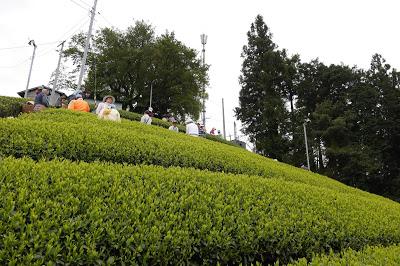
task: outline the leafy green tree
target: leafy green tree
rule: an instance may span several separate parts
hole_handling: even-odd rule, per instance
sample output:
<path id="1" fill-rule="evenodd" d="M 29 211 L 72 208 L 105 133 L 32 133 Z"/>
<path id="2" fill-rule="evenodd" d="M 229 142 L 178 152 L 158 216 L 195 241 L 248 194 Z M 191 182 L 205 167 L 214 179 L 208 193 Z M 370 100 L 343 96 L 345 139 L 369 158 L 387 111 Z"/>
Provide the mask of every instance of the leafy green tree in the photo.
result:
<path id="1" fill-rule="evenodd" d="M 76 89 L 77 88 L 76 79 L 76 73 L 72 72 L 68 72 L 66 67 L 62 64 L 60 67 L 58 79 L 57 83 L 57 87 L 58 89 L 71 90 L 71 91 Z M 55 70 L 51 75 L 48 84 L 51 88 L 54 84 L 56 72 Z"/>
<path id="2" fill-rule="evenodd" d="M 152 105 L 153 109 L 160 113 L 170 112 L 182 118 L 187 114 L 197 118 L 200 111 L 201 88 L 203 84 L 208 83 L 207 74 L 208 67 L 202 67 L 196 51 L 186 46 L 175 38 L 173 32 L 156 37 L 152 26 L 142 21 L 139 21 L 125 31 L 107 28 L 101 29 L 93 38 L 91 50 L 88 57 L 88 77 L 85 83 L 85 88 L 93 94 L 100 96 L 111 93 L 123 104 L 123 108 L 140 112 L 149 107 L 150 91 L 153 90 Z M 70 47 L 64 52 L 78 68 L 81 61 L 84 39 L 81 34 L 73 37 Z"/>
<path id="3" fill-rule="evenodd" d="M 153 54 L 151 58 L 152 67 L 151 80 L 153 83 L 153 105 L 164 114 L 169 110 L 178 116 L 183 118 L 186 114 L 190 114 L 197 119 L 201 109 L 202 85 L 208 82 L 206 75 L 207 67 L 203 67 L 199 59 L 197 59 L 197 52 L 193 49 L 187 47 L 181 42 L 176 39 L 174 33 L 167 32 L 156 39 L 153 48 Z"/>
<path id="4" fill-rule="evenodd" d="M 272 35 L 263 20 L 262 16 L 258 15 L 247 34 L 248 40 L 248 44 L 244 46 L 242 55 L 243 61 L 240 79 L 241 89 L 239 99 L 239 107 L 235 109 L 237 118 L 241 121 L 244 126 L 244 133 L 249 135 L 251 141 L 255 143 L 256 150 L 266 156 L 282 160 L 287 152 L 288 133 L 288 111 L 286 110 L 284 101 L 281 96 L 281 86 L 284 81 L 283 76 L 285 66 L 284 61 L 286 56 L 285 51 L 279 51 L 272 39 Z"/>

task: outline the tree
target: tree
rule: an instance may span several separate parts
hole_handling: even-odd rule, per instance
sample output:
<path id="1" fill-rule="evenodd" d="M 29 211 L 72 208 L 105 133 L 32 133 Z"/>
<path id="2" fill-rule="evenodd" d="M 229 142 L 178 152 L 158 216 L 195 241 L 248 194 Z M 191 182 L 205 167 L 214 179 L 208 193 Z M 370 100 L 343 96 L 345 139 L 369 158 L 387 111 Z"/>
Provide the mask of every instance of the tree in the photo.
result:
<path id="1" fill-rule="evenodd" d="M 61 65 L 59 70 L 59 74 L 57 84 L 57 89 L 70 90 L 74 90 L 77 88 L 76 79 L 76 74 L 72 72 L 68 72 L 66 67 L 63 65 Z M 48 84 L 48 86 L 54 86 L 56 71 L 54 71 L 51 75 Z"/>
<path id="2" fill-rule="evenodd" d="M 259 15 L 247 34 L 248 43 L 243 49 L 243 56 L 242 74 L 239 79 L 241 86 L 239 101 L 240 106 L 236 110 L 236 115 L 244 124 L 244 131 L 255 144 L 256 150 L 266 156 L 273 157 L 296 166 L 306 164 L 305 145 L 303 129 L 304 120 L 311 119 L 307 126 L 307 132 L 311 170 L 330 176 L 347 184 L 395 199 L 400 201 L 400 126 L 400 73 L 393 69 L 378 53 L 372 57 L 370 69 L 366 70 L 344 65 L 325 65 L 317 59 L 303 63 L 298 55 L 288 56 L 286 50 L 279 50 L 272 40 L 272 34 Z"/>
<path id="3" fill-rule="evenodd" d="M 254 23 L 251 24 L 250 30 L 247 35 L 248 39 L 248 44 L 244 46 L 242 55 L 243 61 L 241 75 L 239 80 L 242 87 L 239 98 L 239 107 L 235 109 L 237 118 L 241 121 L 244 126 L 244 133 L 249 135 L 251 141 L 255 143 L 256 150 L 266 156 L 282 160 L 287 152 L 287 127 L 288 113 L 281 95 L 281 86 L 283 82 L 285 51 L 279 51 L 272 39 L 272 35 L 263 20 L 262 16 L 258 15 Z"/>
<path id="4" fill-rule="evenodd" d="M 94 35 L 91 51 L 88 56 L 88 77 L 85 83 L 85 88 L 93 94 L 93 88 L 97 88 L 96 93 L 100 96 L 111 93 L 115 96 L 117 100 L 123 102 L 123 108 L 132 110 L 136 107 L 137 112 L 143 111 L 149 107 L 150 90 L 153 90 L 152 105 L 153 109 L 161 113 L 170 112 L 181 118 L 190 115 L 197 118 L 200 111 L 200 104 L 202 84 L 207 83 L 207 73 L 208 67 L 203 67 L 197 56 L 197 52 L 178 41 L 172 32 L 156 37 L 152 26 L 142 21 L 139 21 L 125 31 L 107 28 L 102 29 Z M 65 52 L 67 56 L 71 58 L 74 64 L 79 67 L 84 38 L 80 35 L 76 35 Z"/>
<path id="5" fill-rule="evenodd" d="M 176 39 L 174 33 L 166 33 L 158 37 L 154 45 L 154 51 L 152 59 L 152 63 L 154 67 L 153 72 L 153 94 L 154 104 L 162 113 L 166 113 L 168 110 L 180 117 L 184 117 L 186 114 L 190 114 L 197 119 L 201 109 L 202 89 L 202 85 L 208 82 L 205 74 L 209 67 L 202 67 L 200 60 L 196 58 L 197 54 L 195 50 L 187 47 L 182 43 Z"/>
<path id="6" fill-rule="evenodd" d="M 400 107 L 399 74 L 395 69 L 391 70 L 391 66 L 383 59 L 381 55 L 376 54 L 372 57 L 370 69 L 367 72 L 366 83 L 376 91 L 377 98 L 377 103 L 375 108 L 378 115 L 376 119 L 372 122 L 376 125 L 369 134 L 373 147 L 380 151 L 381 167 L 379 170 L 379 175 L 375 175 L 371 183 L 380 185 L 372 189 L 378 190 L 380 194 L 388 195 L 400 200 L 400 163 L 398 158 L 400 157 Z"/>

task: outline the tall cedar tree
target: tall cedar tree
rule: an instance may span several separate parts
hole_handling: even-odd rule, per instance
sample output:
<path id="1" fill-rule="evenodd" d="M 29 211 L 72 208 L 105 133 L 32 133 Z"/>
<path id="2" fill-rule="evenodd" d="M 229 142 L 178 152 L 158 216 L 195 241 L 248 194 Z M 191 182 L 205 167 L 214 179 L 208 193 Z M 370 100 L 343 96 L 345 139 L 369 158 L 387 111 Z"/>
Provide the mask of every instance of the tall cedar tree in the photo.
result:
<path id="1" fill-rule="evenodd" d="M 370 69 L 365 71 L 356 67 L 351 68 L 343 64 L 326 66 L 317 59 L 302 64 L 298 55 L 288 57 L 285 50 L 279 50 L 272 40 L 271 35 L 261 16 L 258 16 L 248 32 L 248 45 L 243 47 L 243 56 L 242 74 L 239 80 L 242 87 L 239 100 L 240 105 L 236 110 L 236 115 L 244 125 L 244 133 L 248 134 L 258 151 L 264 155 L 298 166 L 306 163 L 303 124 L 307 117 L 312 121 L 307 126 L 311 169 L 353 186 L 395 199 L 400 201 L 400 73 L 390 67 L 379 54 L 373 56 Z"/>
<path id="2" fill-rule="evenodd" d="M 243 132 L 249 136 L 251 141 L 255 143 L 255 147 L 258 152 L 266 156 L 282 160 L 287 152 L 287 126 L 288 112 L 285 108 L 285 104 L 282 98 L 280 89 L 284 79 L 285 67 L 285 53 L 278 50 L 276 45 L 272 40 L 272 35 L 263 20 L 262 16 L 259 15 L 251 26 L 251 30 L 247 33 L 248 41 L 248 45 L 244 46 L 242 55 L 243 61 L 240 79 L 241 88 L 239 100 L 239 107 L 235 109 L 237 118 L 241 121 L 244 127 Z"/>

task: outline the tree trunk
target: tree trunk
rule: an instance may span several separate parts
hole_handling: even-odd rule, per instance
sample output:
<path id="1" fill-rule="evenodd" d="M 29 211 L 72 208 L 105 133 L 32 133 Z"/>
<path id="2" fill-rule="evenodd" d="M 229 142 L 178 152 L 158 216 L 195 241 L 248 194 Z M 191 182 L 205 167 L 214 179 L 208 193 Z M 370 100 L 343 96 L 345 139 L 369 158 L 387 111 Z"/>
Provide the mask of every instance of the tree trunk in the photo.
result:
<path id="1" fill-rule="evenodd" d="M 289 95 L 290 106 L 291 108 L 291 114 L 295 113 L 294 112 L 293 96 L 293 95 L 291 92 Z"/>

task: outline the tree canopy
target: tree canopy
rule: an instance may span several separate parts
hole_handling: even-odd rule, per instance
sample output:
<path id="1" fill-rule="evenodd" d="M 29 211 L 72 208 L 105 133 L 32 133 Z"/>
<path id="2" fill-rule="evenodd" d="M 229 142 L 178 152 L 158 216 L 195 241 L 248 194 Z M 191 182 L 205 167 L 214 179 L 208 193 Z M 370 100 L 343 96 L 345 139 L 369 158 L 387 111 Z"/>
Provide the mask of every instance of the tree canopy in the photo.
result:
<path id="1" fill-rule="evenodd" d="M 249 135 L 259 153 L 297 166 L 306 165 L 305 145 L 303 127 L 305 122 L 308 138 L 311 170 L 328 175 L 348 184 L 399 200 L 400 196 L 400 126 L 400 73 L 389 65 L 380 54 L 373 55 L 370 68 L 366 70 L 341 64 L 326 65 L 317 59 L 302 63 L 299 55 L 288 56 L 286 49 L 279 49 L 272 39 L 272 34 L 261 16 L 257 16 L 247 35 L 248 43 L 243 49 L 242 73 L 239 79 L 242 88 L 240 92 L 239 106 L 236 110 L 236 116 L 244 124 L 244 133 Z"/>
<path id="2" fill-rule="evenodd" d="M 91 49 L 88 58 L 88 76 L 85 83 L 85 89 L 98 97 L 111 93 L 123 104 L 123 108 L 141 112 L 149 107 L 150 93 L 152 89 L 152 108 L 160 113 L 172 113 L 182 118 L 188 115 L 197 118 L 201 110 L 202 86 L 208 82 L 207 71 L 209 66 L 202 66 L 197 51 L 188 47 L 175 38 L 175 34 L 167 32 L 157 37 L 152 26 L 142 21 L 137 21 L 134 25 L 123 31 L 110 28 L 104 28 L 100 30 L 93 36 Z M 78 34 L 73 37 L 65 54 L 74 64 L 79 69 L 84 45 L 84 34 Z"/>

